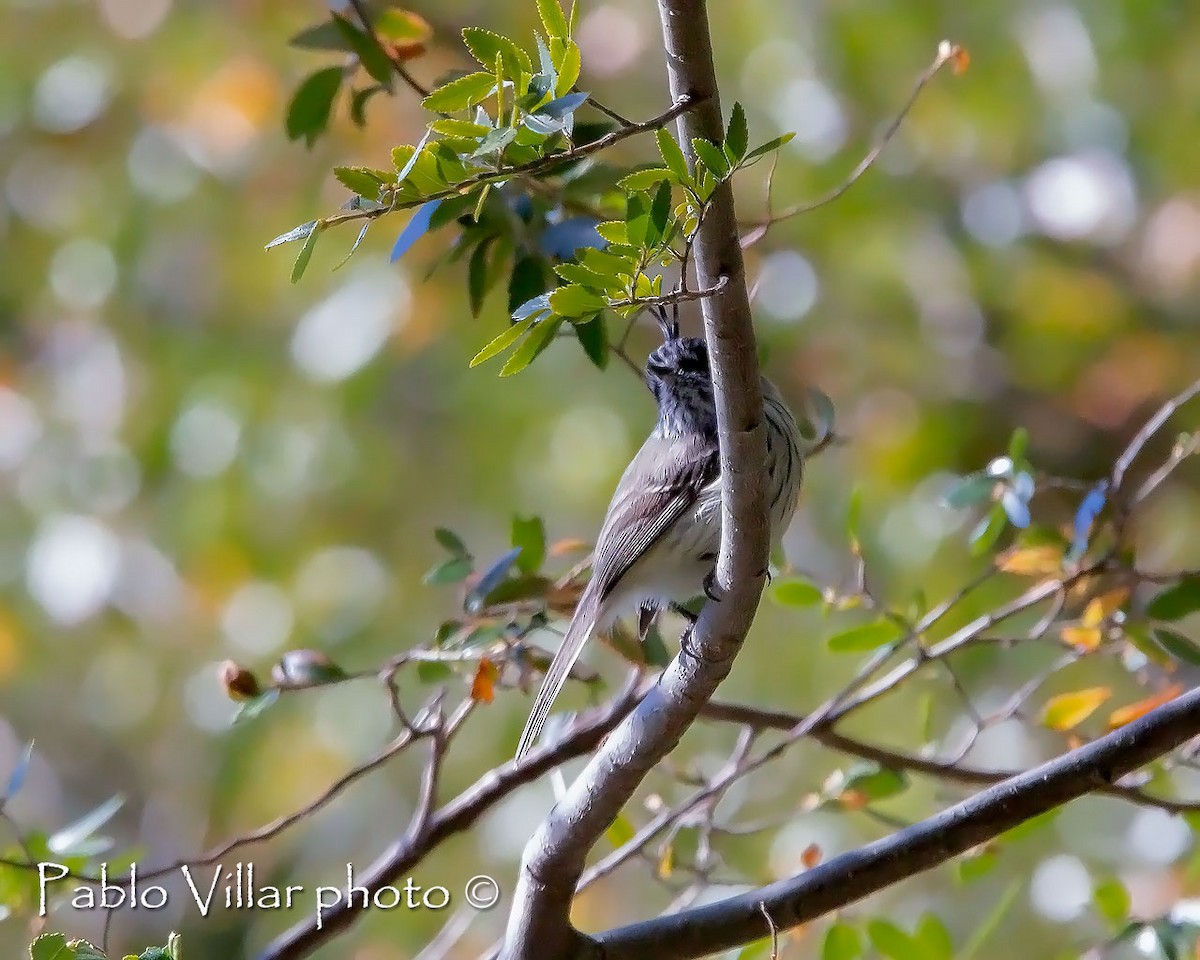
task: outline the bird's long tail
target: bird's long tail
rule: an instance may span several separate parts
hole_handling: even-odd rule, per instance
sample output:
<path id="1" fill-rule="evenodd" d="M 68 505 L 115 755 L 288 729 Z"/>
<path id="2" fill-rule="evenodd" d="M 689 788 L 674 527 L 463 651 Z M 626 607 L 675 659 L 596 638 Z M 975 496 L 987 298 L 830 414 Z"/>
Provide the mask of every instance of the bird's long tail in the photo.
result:
<path id="1" fill-rule="evenodd" d="M 537 739 L 545 723 L 551 708 L 566 681 L 586 642 L 595 631 L 599 607 L 599 602 L 589 585 L 578 605 L 563 640 L 546 673 L 518 745 L 515 760 L 518 765 Z"/>

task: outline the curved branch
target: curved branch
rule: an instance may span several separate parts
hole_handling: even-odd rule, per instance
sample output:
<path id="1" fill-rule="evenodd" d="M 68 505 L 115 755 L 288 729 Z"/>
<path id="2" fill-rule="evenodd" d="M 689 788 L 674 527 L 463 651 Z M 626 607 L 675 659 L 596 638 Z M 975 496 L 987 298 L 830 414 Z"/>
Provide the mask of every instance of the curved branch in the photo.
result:
<path id="1" fill-rule="evenodd" d="M 764 936 L 767 932 L 762 913 L 764 906 L 776 929 L 789 929 L 847 905 L 891 884 L 938 865 L 1034 817 L 1116 782 L 1123 776 L 1200 734 L 1200 687 L 1096 741 L 992 787 L 947 810 L 881 840 L 832 859 L 800 875 L 705 906 L 611 930 L 593 938 L 605 960 L 631 960 L 652 955 L 657 960 L 684 960 L 713 954 Z"/>
<path id="2" fill-rule="evenodd" d="M 727 674 L 753 620 L 765 580 L 769 554 L 763 413 L 756 349 L 731 188 L 727 181 L 715 190 L 696 236 L 694 258 L 698 287 L 717 291 L 701 301 L 714 379 L 722 478 L 722 541 L 715 574 L 721 602 L 706 604 L 686 646 L 631 716 L 608 740 L 527 844 L 507 930 L 504 956 L 509 960 L 551 960 L 588 950 L 588 941 L 570 925 L 569 910 L 587 855 L 649 771 L 674 747 Z M 659 0 L 672 98 L 699 105 L 679 118 L 679 140 L 689 152 L 694 137 L 723 142 L 724 132 L 704 0 Z"/>
<path id="3" fill-rule="evenodd" d="M 452 185 L 410 201 L 399 201 L 377 207 L 361 208 L 328 216 L 317 221 L 321 229 L 340 223 L 364 219 L 374 219 L 396 210 L 418 207 L 435 200 L 445 199 L 469 193 L 474 187 L 506 180 L 514 177 L 541 173 L 554 168 L 563 163 L 584 158 L 603 151 L 624 140 L 639 134 L 663 128 L 673 121 L 703 104 L 703 98 L 685 94 L 676 98 L 672 107 L 652 119 L 619 128 L 596 140 L 536 159 L 524 164 L 481 172 Z"/>
<path id="4" fill-rule="evenodd" d="M 965 785 L 984 786 L 997 784 L 1012 777 L 1021 775 L 1022 771 L 986 769 L 930 758 L 861 741 L 838 732 L 831 725 L 819 727 L 811 732 L 811 737 L 830 749 L 893 769 L 911 772 Z M 792 730 L 804 721 L 804 717 L 784 711 L 767 710 L 744 705 L 713 701 L 706 705 L 701 712 L 702 719 L 745 725 L 755 729 Z M 1200 812 L 1200 801 L 1179 800 L 1151 795 L 1136 787 L 1113 783 L 1098 786 L 1099 792 L 1140 806 L 1153 807 L 1172 813 Z"/>
<path id="5" fill-rule="evenodd" d="M 412 829 L 385 849 L 366 870 L 359 885 L 366 887 L 371 895 L 406 874 L 435 848 L 451 836 L 469 829 L 485 814 L 515 790 L 567 761 L 589 753 L 626 715 L 644 693 L 647 686 L 636 673 L 619 695 L 602 710 L 583 716 L 564 737 L 531 752 L 518 769 L 512 762 L 486 773 L 471 786 L 432 813 L 425 812 L 421 830 Z M 256 960 L 297 960 L 311 954 L 363 916 L 363 911 L 353 909 L 343 900 L 323 913 L 321 929 L 317 928 L 315 918 L 298 923 L 268 944 Z M 437 771 L 427 767 L 428 792 Z"/>

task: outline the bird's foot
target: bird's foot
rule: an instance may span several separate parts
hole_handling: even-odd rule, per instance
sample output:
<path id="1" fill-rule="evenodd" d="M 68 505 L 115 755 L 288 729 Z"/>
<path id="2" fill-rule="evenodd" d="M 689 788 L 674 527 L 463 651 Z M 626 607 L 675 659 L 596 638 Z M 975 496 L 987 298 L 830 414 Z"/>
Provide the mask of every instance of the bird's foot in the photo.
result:
<path id="1" fill-rule="evenodd" d="M 715 569 L 706 574 L 703 584 L 703 592 L 708 599 L 717 602 L 721 602 L 722 598 L 720 588 L 716 581 Z"/>

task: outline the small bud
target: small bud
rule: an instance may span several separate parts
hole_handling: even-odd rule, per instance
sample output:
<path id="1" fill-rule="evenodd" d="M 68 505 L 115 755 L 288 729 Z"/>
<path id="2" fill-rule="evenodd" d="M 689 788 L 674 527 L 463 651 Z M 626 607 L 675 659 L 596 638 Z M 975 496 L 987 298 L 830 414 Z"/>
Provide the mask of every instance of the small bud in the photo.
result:
<path id="1" fill-rule="evenodd" d="M 295 687 L 314 686 L 333 682 L 345 678 L 345 672 L 322 652 L 309 649 L 299 649 L 286 652 L 272 669 L 272 677 L 277 684 Z"/>
<path id="2" fill-rule="evenodd" d="M 251 699 L 261 694 L 261 687 L 255 675 L 234 661 L 228 660 L 222 663 L 220 667 L 220 677 L 225 690 L 230 699 L 237 701 L 242 701 Z"/>

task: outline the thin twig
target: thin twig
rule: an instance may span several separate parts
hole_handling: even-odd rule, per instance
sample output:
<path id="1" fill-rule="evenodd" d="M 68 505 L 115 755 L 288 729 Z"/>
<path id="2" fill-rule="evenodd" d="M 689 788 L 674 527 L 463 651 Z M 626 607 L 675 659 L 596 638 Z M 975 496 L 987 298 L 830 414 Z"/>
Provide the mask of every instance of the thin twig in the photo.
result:
<path id="1" fill-rule="evenodd" d="M 1200 380 L 1197 380 L 1185 389 L 1165 402 L 1153 416 L 1137 432 L 1115 463 L 1110 476 L 1110 491 L 1114 499 L 1120 493 L 1127 470 L 1145 446 L 1179 408 L 1200 393 Z"/>
<path id="2" fill-rule="evenodd" d="M 920 75 L 908 99 L 875 144 L 844 181 L 814 200 L 791 207 L 760 222 L 741 240 L 742 248 L 748 248 L 762 239 L 772 225 L 791 218 L 814 210 L 838 199 L 872 167 L 882 152 L 894 137 L 924 88 L 946 63 L 954 60 L 961 55 L 961 48 L 944 40 L 940 45 L 935 59 Z"/>
<path id="3" fill-rule="evenodd" d="M 727 286 L 728 281 L 727 277 L 721 277 L 714 285 L 700 290 L 692 290 L 682 289 L 658 296 L 640 297 L 633 299 L 609 302 L 608 307 L 615 309 L 635 306 L 648 307 L 664 306 L 684 302 L 700 300 L 715 296 Z"/>
<path id="4" fill-rule="evenodd" d="M 363 0 L 350 0 L 351 5 L 365 29 L 384 52 L 397 75 L 419 96 L 423 99 L 429 95 L 430 90 L 417 81 L 408 70 L 402 59 L 395 55 L 378 37 Z"/>
<path id="5" fill-rule="evenodd" d="M 336 224 L 365 219 L 375 219 L 389 212 L 421 206 L 429 202 L 469 193 L 475 187 L 524 175 L 541 173 L 567 162 L 584 158 L 605 150 L 620 142 L 642 133 L 660 129 L 703 102 L 702 98 L 685 94 L 679 98 L 672 107 L 657 117 L 616 130 L 594 141 L 542 157 L 524 164 L 483 171 L 455 184 L 416 199 L 392 202 L 376 208 L 352 210 L 330 215 L 318 221 L 316 229 L 323 229 Z"/>

